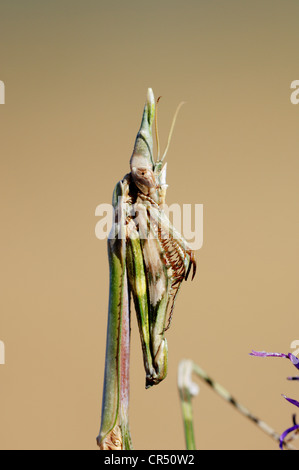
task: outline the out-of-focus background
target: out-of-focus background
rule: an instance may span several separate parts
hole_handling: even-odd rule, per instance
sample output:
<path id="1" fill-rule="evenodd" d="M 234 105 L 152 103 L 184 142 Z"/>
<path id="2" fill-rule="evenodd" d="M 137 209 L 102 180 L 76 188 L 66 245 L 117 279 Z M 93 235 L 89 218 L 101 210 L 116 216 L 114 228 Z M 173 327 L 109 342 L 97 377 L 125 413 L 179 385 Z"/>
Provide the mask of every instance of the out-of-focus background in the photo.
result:
<path id="1" fill-rule="evenodd" d="M 291 425 L 292 406 L 282 399 L 281 392 L 298 399 L 296 384 L 285 381 L 293 372 L 291 364 L 281 359 L 259 359 L 248 356 L 251 349 L 290 352 L 292 341 L 299 339 L 298 236 L 299 106 L 292 105 L 290 83 L 298 78 L 299 4 L 294 0 L 161 1 L 71 0 L 48 1 L 14 0 L 0 3 L 0 79 L 5 83 L 6 104 L 0 106 L 0 209 L 1 213 L 0 338 L 5 344 L 6 364 L 0 366 L 0 448 L 5 449 L 95 449 L 100 422 L 109 282 L 106 243 L 95 238 L 95 208 L 102 203 L 110 203 L 114 184 L 128 172 L 130 158 L 148 87 L 162 97 L 159 112 L 161 144 L 165 145 L 173 114 L 179 101 L 187 101 L 179 116 L 168 156 L 168 203 L 204 204 L 204 245 L 197 253 L 198 273 L 193 283 L 185 283 L 177 300 L 173 323 L 167 335 L 169 347 L 169 375 L 159 386 L 146 391 L 140 344 L 135 316 L 132 323 L 131 395 L 130 420 L 135 449 L 183 449 L 185 444 L 176 380 L 178 362 L 183 358 L 192 358 L 256 414 L 280 432 Z M 197 446 L 201 449 L 276 449 L 277 445 L 202 384 L 200 395 L 193 401 Z"/>

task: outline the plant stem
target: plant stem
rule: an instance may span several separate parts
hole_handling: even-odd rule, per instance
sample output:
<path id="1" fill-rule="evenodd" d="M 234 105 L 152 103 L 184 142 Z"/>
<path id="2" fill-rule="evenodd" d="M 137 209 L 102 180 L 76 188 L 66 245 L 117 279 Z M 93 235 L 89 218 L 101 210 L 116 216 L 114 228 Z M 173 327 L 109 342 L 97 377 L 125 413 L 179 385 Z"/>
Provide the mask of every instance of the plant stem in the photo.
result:
<path id="1" fill-rule="evenodd" d="M 193 421 L 192 400 L 192 396 L 198 393 L 198 388 L 195 383 L 194 385 L 191 379 L 193 367 L 192 361 L 188 360 L 184 360 L 180 362 L 178 372 L 178 385 L 182 411 L 184 425 L 185 437 L 186 446 L 187 450 L 196 450 Z"/>
<path id="2" fill-rule="evenodd" d="M 129 419 L 128 415 L 129 401 L 129 370 L 130 348 L 130 310 L 126 266 L 126 258 L 125 239 L 122 238 L 118 239 L 109 239 L 108 244 L 108 254 L 110 270 L 110 289 L 107 334 L 105 369 L 103 397 L 101 428 L 97 441 L 101 450 L 123 450 L 132 448 L 131 438 L 129 428 Z"/>

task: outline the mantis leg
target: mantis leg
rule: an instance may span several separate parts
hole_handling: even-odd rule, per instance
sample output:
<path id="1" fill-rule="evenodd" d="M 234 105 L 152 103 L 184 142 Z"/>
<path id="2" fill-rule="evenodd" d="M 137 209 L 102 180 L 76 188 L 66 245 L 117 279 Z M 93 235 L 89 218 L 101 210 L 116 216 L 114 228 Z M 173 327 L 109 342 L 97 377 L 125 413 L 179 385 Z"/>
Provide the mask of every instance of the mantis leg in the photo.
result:
<path id="1" fill-rule="evenodd" d="M 130 312 L 129 297 L 126 268 L 126 256 L 125 223 L 125 215 L 122 183 L 118 183 L 114 195 L 118 197 L 118 203 L 115 207 L 115 219 L 110 237 L 108 241 L 108 252 L 110 272 L 110 285 L 108 319 L 105 369 L 102 414 L 102 419 L 100 433 L 97 439 L 99 447 L 104 450 L 131 449 L 131 439 L 128 420 L 129 390 L 129 353 L 130 331 Z M 118 231 L 118 239 L 114 237 Z"/>

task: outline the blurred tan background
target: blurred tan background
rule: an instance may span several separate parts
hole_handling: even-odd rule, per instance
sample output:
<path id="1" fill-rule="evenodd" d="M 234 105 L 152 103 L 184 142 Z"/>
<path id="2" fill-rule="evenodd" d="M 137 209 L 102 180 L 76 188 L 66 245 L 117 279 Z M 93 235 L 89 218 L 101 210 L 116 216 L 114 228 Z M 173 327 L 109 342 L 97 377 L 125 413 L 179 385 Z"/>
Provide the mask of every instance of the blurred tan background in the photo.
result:
<path id="1" fill-rule="evenodd" d="M 298 223 L 299 107 L 290 103 L 290 83 L 298 78 L 299 6 L 296 0 L 158 1 L 75 0 L 43 1 L 0 1 L 0 79 L 6 84 L 6 104 L 0 107 L 0 201 L 1 217 L 0 338 L 6 346 L 6 365 L 0 367 L 0 448 L 5 449 L 95 449 L 100 422 L 109 282 L 106 243 L 95 238 L 95 207 L 110 202 L 115 183 L 126 174 L 148 87 L 163 96 L 159 111 L 161 144 L 165 146 L 171 119 L 179 101 L 187 101 L 179 116 L 168 156 L 168 203 L 204 203 L 204 247 L 197 253 L 198 273 L 194 282 L 183 285 L 168 335 L 170 371 L 167 380 L 147 392 L 135 315 L 132 324 L 131 397 L 131 430 L 135 449 L 184 449 L 184 437 L 176 381 L 177 365 L 181 358 L 192 358 L 250 409 L 280 432 L 291 425 L 292 406 L 282 400 L 281 392 L 298 399 L 297 385 L 285 379 L 295 371 L 286 360 L 250 358 L 251 349 L 288 352 L 292 341 L 299 339 L 298 322 L 299 227 Z M 212 392 L 205 384 L 194 404 L 197 446 L 202 449 L 277 449 L 276 444 Z"/>

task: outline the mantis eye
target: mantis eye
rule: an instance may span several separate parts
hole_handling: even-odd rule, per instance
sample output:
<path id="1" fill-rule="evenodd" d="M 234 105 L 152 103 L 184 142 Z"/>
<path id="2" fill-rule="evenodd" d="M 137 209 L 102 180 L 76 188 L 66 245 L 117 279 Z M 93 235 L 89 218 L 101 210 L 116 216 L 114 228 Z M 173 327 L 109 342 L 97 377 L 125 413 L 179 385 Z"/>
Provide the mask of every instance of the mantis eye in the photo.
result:
<path id="1" fill-rule="evenodd" d="M 133 167 L 131 171 L 132 176 L 133 180 L 137 187 L 141 189 L 140 186 L 142 186 L 148 188 L 154 188 L 156 185 L 154 173 L 151 169 L 145 167 L 139 168 Z"/>

